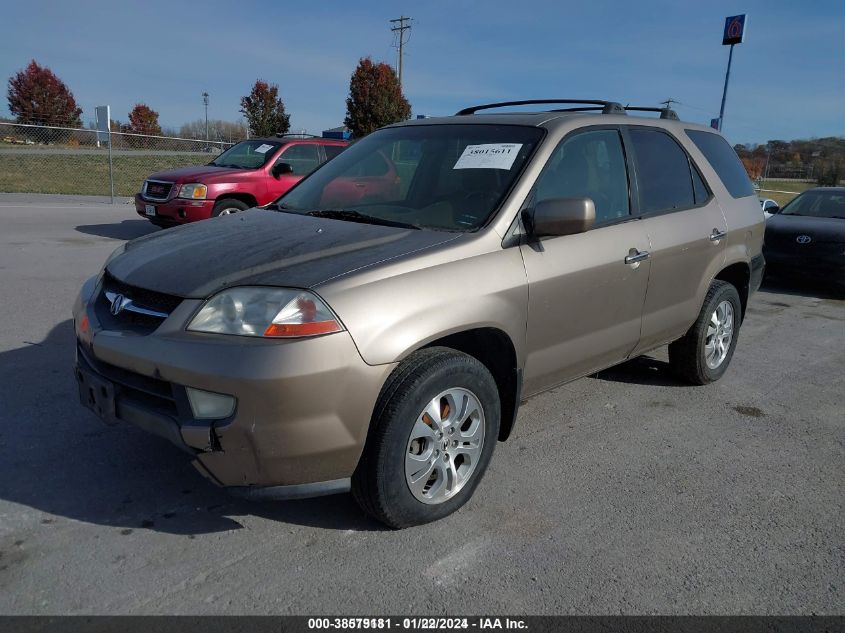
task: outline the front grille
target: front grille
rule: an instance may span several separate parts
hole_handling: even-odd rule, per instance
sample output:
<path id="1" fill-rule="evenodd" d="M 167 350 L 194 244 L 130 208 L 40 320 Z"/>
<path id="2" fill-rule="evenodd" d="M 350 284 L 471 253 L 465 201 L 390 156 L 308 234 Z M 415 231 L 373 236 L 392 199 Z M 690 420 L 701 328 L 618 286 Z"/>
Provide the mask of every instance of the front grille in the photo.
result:
<path id="1" fill-rule="evenodd" d="M 160 201 L 166 201 L 170 196 L 173 187 L 173 183 L 158 181 L 146 180 L 144 188 L 144 197 L 151 200 Z"/>
<path id="2" fill-rule="evenodd" d="M 128 308 L 121 311 L 117 314 L 113 314 L 111 310 L 111 302 L 107 295 L 120 295 L 131 301 L 133 306 L 166 315 L 170 314 L 180 305 L 182 298 L 141 288 L 127 284 L 118 280 L 106 271 L 103 281 L 103 286 L 95 306 L 98 319 L 105 329 L 129 329 L 144 333 L 148 333 L 156 329 L 165 320 L 166 316 L 144 314 Z"/>
<path id="3" fill-rule="evenodd" d="M 114 384 L 117 398 L 126 398 L 142 404 L 146 407 L 158 413 L 177 419 L 188 416 L 188 412 L 183 410 L 185 398 L 179 396 L 179 390 L 184 388 L 165 381 L 142 375 L 92 358 L 82 347 L 78 345 L 77 350 L 79 361 L 85 368 L 102 376 Z"/>
<path id="4" fill-rule="evenodd" d="M 800 245 L 797 241 L 798 236 L 808 234 L 796 232 L 797 233 L 781 233 L 773 235 L 767 235 L 765 239 L 765 247 L 787 253 L 809 257 L 816 257 L 835 256 L 845 251 L 845 244 L 839 242 L 825 241 L 811 235 L 811 242 Z"/>

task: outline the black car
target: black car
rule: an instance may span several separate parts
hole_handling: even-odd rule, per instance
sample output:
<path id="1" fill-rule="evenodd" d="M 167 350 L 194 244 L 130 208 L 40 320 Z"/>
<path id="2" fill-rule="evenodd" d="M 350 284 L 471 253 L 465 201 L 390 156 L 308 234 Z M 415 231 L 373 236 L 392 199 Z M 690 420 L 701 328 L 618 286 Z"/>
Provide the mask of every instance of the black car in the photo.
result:
<path id="1" fill-rule="evenodd" d="M 764 253 L 768 271 L 779 275 L 823 279 L 834 283 L 841 288 L 845 288 L 845 187 L 826 187 L 807 190 L 792 200 L 766 222 Z"/>

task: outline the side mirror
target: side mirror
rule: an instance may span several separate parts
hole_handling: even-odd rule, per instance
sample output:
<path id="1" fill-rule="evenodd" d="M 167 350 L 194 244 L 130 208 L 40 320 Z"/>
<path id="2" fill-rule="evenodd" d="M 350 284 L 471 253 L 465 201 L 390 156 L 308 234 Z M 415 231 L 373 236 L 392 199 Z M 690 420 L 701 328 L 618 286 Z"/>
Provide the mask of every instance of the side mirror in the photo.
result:
<path id="1" fill-rule="evenodd" d="M 271 169 L 271 174 L 274 178 L 278 178 L 284 175 L 292 174 L 293 170 L 292 166 L 288 163 L 284 162 L 280 162 L 275 164 Z"/>
<path id="2" fill-rule="evenodd" d="M 529 232 L 533 237 L 558 236 L 568 235 L 586 232 L 595 225 L 595 206 L 593 200 L 589 198 L 556 198 L 544 200 L 536 204 L 534 209 L 525 211 L 523 217 Z"/>
<path id="3" fill-rule="evenodd" d="M 776 205 L 773 205 L 766 208 L 765 211 L 771 214 L 775 214 L 779 213 L 780 209 L 780 207 Z"/>

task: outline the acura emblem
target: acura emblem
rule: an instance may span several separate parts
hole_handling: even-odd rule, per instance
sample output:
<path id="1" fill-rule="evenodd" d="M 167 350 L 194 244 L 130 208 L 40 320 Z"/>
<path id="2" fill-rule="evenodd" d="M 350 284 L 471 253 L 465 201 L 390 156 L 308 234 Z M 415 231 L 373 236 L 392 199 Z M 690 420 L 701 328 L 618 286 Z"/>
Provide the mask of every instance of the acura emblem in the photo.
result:
<path id="1" fill-rule="evenodd" d="M 796 242 L 799 244 L 806 244 L 810 243 L 812 240 L 811 236 L 805 235 L 798 235 L 796 238 Z"/>
<path id="2" fill-rule="evenodd" d="M 118 294 L 113 297 L 111 302 L 110 309 L 110 313 L 115 316 L 119 314 L 124 308 L 128 301 L 122 294 Z"/>

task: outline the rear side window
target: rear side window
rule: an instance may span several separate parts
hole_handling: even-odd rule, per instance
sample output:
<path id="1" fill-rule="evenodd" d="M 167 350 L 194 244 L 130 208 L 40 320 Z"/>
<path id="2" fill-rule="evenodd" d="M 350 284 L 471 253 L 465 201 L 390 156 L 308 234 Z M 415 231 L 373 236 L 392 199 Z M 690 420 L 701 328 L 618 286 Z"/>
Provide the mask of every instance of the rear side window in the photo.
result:
<path id="1" fill-rule="evenodd" d="M 710 195 L 701 175 L 695 167 L 691 165 L 691 168 L 696 205 L 700 205 L 707 201 Z"/>
<path id="2" fill-rule="evenodd" d="M 640 213 L 647 213 L 676 210 L 694 207 L 696 202 L 688 157 L 678 143 L 666 133 L 654 129 L 630 128 L 630 135 L 634 150 L 637 169 L 637 182 L 639 191 Z"/>
<path id="3" fill-rule="evenodd" d="M 739 198 L 754 195 L 754 189 L 741 162 L 733 149 L 725 139 L 718 134 L 696 130 L 685 130 L 689 137 L 706 158 L 713 168 L 732 197 Z"/>

